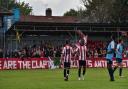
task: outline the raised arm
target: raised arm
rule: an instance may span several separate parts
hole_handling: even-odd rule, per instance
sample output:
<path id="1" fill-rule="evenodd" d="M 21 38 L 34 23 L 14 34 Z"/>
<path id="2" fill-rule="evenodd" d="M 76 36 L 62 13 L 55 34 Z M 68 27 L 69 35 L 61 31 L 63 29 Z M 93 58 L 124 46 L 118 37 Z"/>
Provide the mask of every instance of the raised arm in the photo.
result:
<path id="1" fill-rule="evenodd" d="M 85 37 L 84 33 L 82 31 L 78 30 L 76 30 L 76 32 L 81 38 Z"/>
<path id="2" fill-rule="evenodd" d="M 83 31 L 77 30 L 76 29 L 76 33 L 83 39 L 84 39 L 84 42 L 87 43 L 87 38 L 89 37 L 82 32 Z"/>

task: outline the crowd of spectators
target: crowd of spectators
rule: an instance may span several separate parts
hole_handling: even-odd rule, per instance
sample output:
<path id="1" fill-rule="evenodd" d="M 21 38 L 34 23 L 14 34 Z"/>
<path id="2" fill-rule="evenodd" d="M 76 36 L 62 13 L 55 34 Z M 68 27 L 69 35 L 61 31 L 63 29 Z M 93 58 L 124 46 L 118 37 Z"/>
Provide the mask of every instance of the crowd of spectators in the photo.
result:
<path id="1" fill-rule="evenodd" d="M 34 57 L 38 58 L 51 56 L 52 57 L 60 57 L 61 55 L 61 51 L 63 46 L 61 45 L 52 45 L 52 41 L 51 43 L 49 42 L 50 43 L 46 43 L 38 45 L 34 44 L 34 45 L 30 47 L 29 45 L 25 45 L 22 49 L 13 50 L 15 51 L 6 50 L 5 55 L 6 58 L 29 58 L 27 57 L 34 58 Z M 106 53 L 106 46 L 107 44 L 105 42 L 101 41 L 95 41 L 89 40 L 87 46 L 88 50 L 87 53 L 87 57 L 91 58 L 92 56 L 92 58 L 105 57 Z M 0 58 L 4 57 L 3 56 L 3 51 L 4 50 L 0 49 Z M 125 52 L 126 56 L 125 54 L 124 57 L 128 57 L 128 50 L 126 50 Z"/>
<path id="2" fill-rule="evenodd" d="M 56 47 L 51 45 L 50 43 L 47 43 L 38 45 L 34 44 L 34 45 L 30 47 L 29 45 L 25 45 L 23 48 L 14 50 L 15 51 L 6 50 L 5 55 L 6 58 L 36 58 L 34 57 L 38 58 L 51 56 L 52 57 L 60 57 L 61 53 L 61 47 L 60 46 L 56 46 Z M 1 48 L 0 50 L 0 58 L 4 57 L 3 56 L 3 52 Z"/>
<path id="3" fill-rule="evenodd" d="M 88 49 L 88 54 L 87 52 L 88 56 L 89 57 L 97 58 L 100 57 L 105 57 L 106 53 L 106 43 L 102 41 L 95 41 L 89 40 L 88 43 L 87 47 Z"/>

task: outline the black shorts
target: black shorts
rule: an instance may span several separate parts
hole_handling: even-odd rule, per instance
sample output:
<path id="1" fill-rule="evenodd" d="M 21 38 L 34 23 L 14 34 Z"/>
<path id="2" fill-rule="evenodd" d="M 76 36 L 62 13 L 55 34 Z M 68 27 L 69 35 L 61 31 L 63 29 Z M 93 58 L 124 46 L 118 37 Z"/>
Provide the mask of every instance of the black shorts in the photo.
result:
<path id="1" fill-rule="evenodd" d="M 64 62 L 64 68 L 70 68 L 70 62 Z"/>
<path id="2" fill-rule="evenodd" d="M 111 64 L 113 64 L 112 60 L 107 59 L 107 64 L 113 65 Z"/>
<path id="3" fill-rule="evenodd" d="M 122 63 L 122 59 L 120 58 L 116 58 L 116 62 L 118 63 Z"/>
<path id="4" fill-rule="evenodd" d="M 79 67 L 84 66 L 85 68 L 86 64 L 86 61 L 84 60 L 79 60 Z"/>

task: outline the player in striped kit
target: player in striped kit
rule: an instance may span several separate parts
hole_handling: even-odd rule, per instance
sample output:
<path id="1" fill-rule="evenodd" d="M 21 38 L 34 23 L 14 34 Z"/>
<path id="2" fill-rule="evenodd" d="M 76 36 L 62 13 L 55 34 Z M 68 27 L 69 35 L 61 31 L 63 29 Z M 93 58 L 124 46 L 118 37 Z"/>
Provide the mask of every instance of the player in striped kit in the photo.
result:
<path id="1" fill-rule="evenodd" d="M 66 41 L 66 44 L 63 48 L 61 57 L 61 61 L 63 61 L 64 67 L 64 80 L 67 81 L 68 81 L 69 72 L 71 60 L 73 52 L 73 50 L 69 43 L 69 41 Z"/>
<path id="2" fill-rule="evenodd" d="M 81 31 L 77 31 L 78 34 L 80 35 L 81 39 L 80 39 L 78 44 L 76 44 L 76 48 L 77 46 L 76 51 L 76 52 L 78 55 L 79 64 L 78 71 L 78 80 L 81 80 L 82 77 L 82 80 L 84 80 L 84 76 L 86 71 L 86 58 L 87 46 L 86 48 L 87 40 L 87 36 L 84 35 Z M 81 77 L 81 72 L 81 71 L 83 68 L 83 73 Z"/>

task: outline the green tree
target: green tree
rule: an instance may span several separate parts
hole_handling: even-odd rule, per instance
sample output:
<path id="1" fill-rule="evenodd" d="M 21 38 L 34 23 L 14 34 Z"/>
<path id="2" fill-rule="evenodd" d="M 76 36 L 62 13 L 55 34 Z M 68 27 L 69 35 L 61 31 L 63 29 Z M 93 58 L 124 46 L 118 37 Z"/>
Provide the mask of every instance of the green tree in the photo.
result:
<path id="1" fill-rule="evenodd" d="M 115 0 L 115 2 L 113 4 L 113 9 L 112 7 L 113 11 L 112 9 L 113 13 L 111 13 L 112 21 L 112 22 L 117 23 L 124 23 L 128 22 L 128 0 Z"/>
<path id="2" fill-rule="evenodd" d="M 70 10 L 64 13 L 64 16 L 77 16 L 78 15 L 78 11 L 74 9 L 70 9 Z"/>
<path id="3" fill-rule="evenodd" d="M 88 21 L 92 22 L 96 22 L 100 23 L 109 22 L 119 23 L 123 23 L 128 21 L 128 13 L 127 15 L 128 9 L 128 0 L 81 0 L 86 9 L 86 14 L 85 18 L 88 18 Z"/>
<path id="4" fill-rule="evenodd" d="M 32 11 L 33 10 L 31 6 L 29 6 L 29 3 L 21 2 L 23 3 L 17 3 L 17 7 L 20 8 L 21 14 L 26 15 L 30 15 Z"/>
<path id="5" fill-rule="evenodd" d="M 15 3 L 15 0 L 0 0 L 1 7 L 4 9 L 11 10 L 16 7 L 20 9 L 21 13 L 21 14 L 26 15 L 30 15 L 33 9 L 32 8 L 29 4 L 29 3 L 22 2 L 18 3 Z"/>
<path id="6" fill-rule="evenodd" d="M 85 17 L 87 20 L 88 21 L 91 23 L 95 22 L 100 23 L 102 23 L 109 22 L 111 17 L 110 16 L 111 10 L 110 12 L 112 4 L 112 0 L 82 0 L 82 2 L 84 6 L 86 9 Z"/>
<path id="7" fill-rule="evenodd" d="M 64 15 L 68 16 L 77 16 L 79 17 L 81 22 L 97 23 L 128 23 L 128 0 L 81 0 L 84 7 L 85 8 L 80 7 L 78 10 L 74 10 L 72 9 L 68 11 L 63 15 L 66 16 Z"/>

